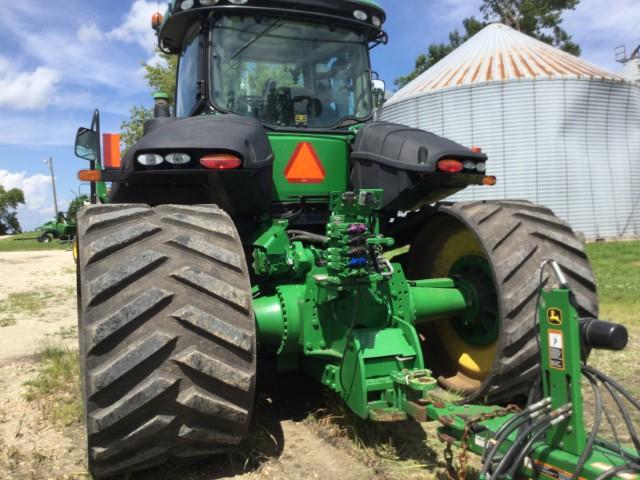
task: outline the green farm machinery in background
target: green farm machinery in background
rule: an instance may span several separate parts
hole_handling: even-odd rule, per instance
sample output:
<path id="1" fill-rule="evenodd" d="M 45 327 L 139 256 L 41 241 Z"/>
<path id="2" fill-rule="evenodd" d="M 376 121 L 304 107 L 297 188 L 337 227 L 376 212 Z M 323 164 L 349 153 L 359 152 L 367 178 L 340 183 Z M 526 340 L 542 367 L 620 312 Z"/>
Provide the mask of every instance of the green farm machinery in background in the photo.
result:
<path id="1" fill-rule="evenodd" d="M 264 365 L 275 365 L 277 372 L 302 371 L 338 395 L 357 416 L 379 422 L 440 420 L 442 439 L 478 452 L 495 435 L 497 448 L 486 449 L 486 475 L 499 478 L 520 473 L 558 478 L 583 462 L 582 478 L 596 478 L 594 462 L 612 468 L 637 462 L 637 451 L 616 451 L 585 436 L 579 392 L 578 317 L 597 319 L 598 310 L 594 278 L 580 239 L 548 209 L 524 201 L 444 202 L 447 197 L 471 185 L 493 185 L 497 179 L 486 174 L 487 155 L 424 131 L 373 120 L 374 100 L 384 88 L 370 70 L 369 49 L 386 41 L 384 11 L 371 0 L 174 0 L 165 16 L 153 15 L 161 50 L 180 56 L 175 111 L 171 113 L 167 94 L 155 94 L 155 118 L 145 123 L 143 138 L 126 152 L 121 163 L 101 159 L 99 115 L 96 110 L 91 127 L 78 130 L 76 153 L 91 163 L 78 177 L 92 183 L 92 204 L 79 213 L 77 245 L 80 349 L 90 469 L 95 478 L 104 478 L 164 463 L 229 451 L 248 431 L 256 394 L 256 376 L 267 375 Z M 591 320 L 584 336 L 592 347 L 620 347 L 621 327 Z M 539 305 L 545 305 L 566 319 L 559 327 L 561 356 L 543 324 L 535 324 Z M 440 401 L 434 392 L 451 389 L 463 398 L 460 404 Z M 519 414 L 500 406 L 511 402 L 526 406 Z M 539 361 L 553 351 L 554 365 Z M 552 258 L 556 270 L 541 269 Z"/>
<path id="2" fill-rule="evenodd" d="M 62 241 L 71 241 L 76 237 L 77 218 L 77 214 L 80 207 L 90 200 L 86 195 L 82 195 L 75 198 L 70 204 L 67 212 L 58 212 L 54 218 L 35 229 L 40 233 L 37 239 L 42 243 L 49 243 L 55 239 Z"/>
<path id="3" fill-rule="evenodd" d="M 76 231 L 76 225 L 75 220 L 67 219 L 65 212 L 59 212 L 55 218 L 45 223 L 36 229 L 40 233 L 37 240 L 42 243 L 49 243 L 55 239 L 63 241 L 65 240 L 70 241 L 75 237 Z"/>

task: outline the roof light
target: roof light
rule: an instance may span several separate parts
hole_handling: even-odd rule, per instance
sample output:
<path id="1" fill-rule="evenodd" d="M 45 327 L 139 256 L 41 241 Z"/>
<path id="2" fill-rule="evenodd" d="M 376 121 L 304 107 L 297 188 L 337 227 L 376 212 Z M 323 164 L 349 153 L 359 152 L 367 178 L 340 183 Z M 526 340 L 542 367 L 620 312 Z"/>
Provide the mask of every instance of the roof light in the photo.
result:
<path id="1" fill-rule="evenodd" d="M 199 0 L 202 5 L 205 6 L 211 6 L 216 4 L 219 3 L 219 0 Z"/>
<path id="2" fill-rule="evenodd" d="M 151 25 L 153 30 L 158 30 L 160 27 L 163 21 L 163 15 L 159 12 L 155 12 L 152 16 L 151 21 Z"/>
<path id="3" fill-rule="evenodd" d="M 248 3 L 248 0 L 229 0 L 230 3 L 236 5 L 244 5 Z"/>
<path id="4" fill-rule="evenodd" d="M 183 165 L 188 163 L 192 160 L 189 155 L 184 153 L 171 153 L 165 156 L 165 160 L 169 163 L 173 165 Z"/>
<path id="5" fill-rule="evenodd" d="M 458 173 L 462 171 L 464 167 L 462 162 L 458 160 L 449 159 L 446 159 L 438 161 L 437 166 L 438 170 L 449 173 Z"/>
<path id="6" fill-rule="evenodd" d="M 372 16 L 371 20 L 374 26 L 378 28 L 380 28 L 382 25 L 382 21 L 379 17 L 375 16 Z"/>
<path id="7" fill-rule="evenodd" d="M 200 163 L 204 168 L 218 170 L 224 170 L 233 169 L 238 167 L 242 165 L 242 162 L 240 158 L 234 155 L 230 154 L 210 154 L 205 156 L 200 159 Z"/>
<path id="8" fill-rule="evenodd" d="M 482 153 L 482 148 L 478 146 L 473 146 L 469 149 L 473 152 L 476 153 Z"/>
<path id="9" fill-rule="evenodd" d="M 356 19 L 361 21 L 365 21 L 368 19 L 368 15 L 365 11 L 361 10 L 355 10 L 353 13 L 353 15 Z"/>
<path id="10" fill-rule="evenodd" d="M 148 153 L 146 154 L 142 154 L 138 155 L 137 160 L 141 165 L 148 166 L 155 166 L 159 165 L 165 161 L 163 157 L 157 154 Z"/>
<path id="11" fill-rule="evenodd" d="M 183 0 L 180 5 L 180 8 L 184 10 L 187 10 L 193 7 L 194 5 L 194 0 Z"/>

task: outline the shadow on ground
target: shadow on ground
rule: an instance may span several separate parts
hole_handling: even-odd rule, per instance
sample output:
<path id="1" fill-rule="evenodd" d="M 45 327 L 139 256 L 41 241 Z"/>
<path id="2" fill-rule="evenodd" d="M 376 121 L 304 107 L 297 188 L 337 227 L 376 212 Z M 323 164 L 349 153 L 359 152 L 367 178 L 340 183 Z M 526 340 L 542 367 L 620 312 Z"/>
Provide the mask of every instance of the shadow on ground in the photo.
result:
<path id="1" fill-rule="evenodd" d="M 334 446 L 352 455 L 355 462 L 370 466 L 378 479 L 398 478 L 382 465 L 387 462 L 407 461 L 421 470 L 444 466 L 436 450 L 430 447 L 425 430 L 417 423 L 412 421 L 378 424 L 361 419 L 348 411 L 340 399 L 330 393 L 316 382 L 300 373 L 274 376 L 262 374 L 258 387 L 258 394 L 250 431 L 241 445 L 231 453 L 203 459 L 194 463 L 166 465 L 130 475 L 126 480 L 209 480 L 246 475 L 250 478 L 253 471 L 257 477 L 261 466 L 280 457 L 287 441 L 284 437 L 282 422 L 305 422 L 312 432 Z M 400 478 L 412 478 L 402 474 Z"/>

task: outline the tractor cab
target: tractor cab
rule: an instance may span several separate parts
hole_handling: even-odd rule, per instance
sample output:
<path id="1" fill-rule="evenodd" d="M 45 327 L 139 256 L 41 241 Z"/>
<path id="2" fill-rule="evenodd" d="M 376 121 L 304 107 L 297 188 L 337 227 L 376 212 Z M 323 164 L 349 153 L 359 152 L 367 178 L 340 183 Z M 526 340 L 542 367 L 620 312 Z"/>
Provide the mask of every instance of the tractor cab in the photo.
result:
<path id="1" fill-rule="evenodd" d="M 183 117 L 207 113 L 232 113 L 256 118 L 269 129 L 305 129 L 342 130 L 371 118 L 373 110 L 369 47 L 386 39 L 381 29 L 385 13 L 371 2 L 353 1 L 257 1 L 219 2 L 188 0 L 173 2 L 164 21 L 158 27 L 159 44 L 163 50 L 180 54 L 176 96 L 176 117 Z"/>

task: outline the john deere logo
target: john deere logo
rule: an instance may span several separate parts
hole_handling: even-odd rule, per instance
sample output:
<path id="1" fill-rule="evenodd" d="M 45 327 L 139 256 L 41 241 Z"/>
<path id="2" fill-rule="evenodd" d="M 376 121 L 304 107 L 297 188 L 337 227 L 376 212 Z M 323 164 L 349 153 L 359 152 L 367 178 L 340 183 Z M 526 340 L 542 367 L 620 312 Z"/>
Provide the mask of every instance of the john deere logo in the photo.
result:
<path id="1" fill-rule="evenodd" d="M 549 308 L 547 311 L 547 316 L 549 324 L 555 325 L 558 326 L 562 324 L 562 313 L 560 309 L 554 308 Z"/>

